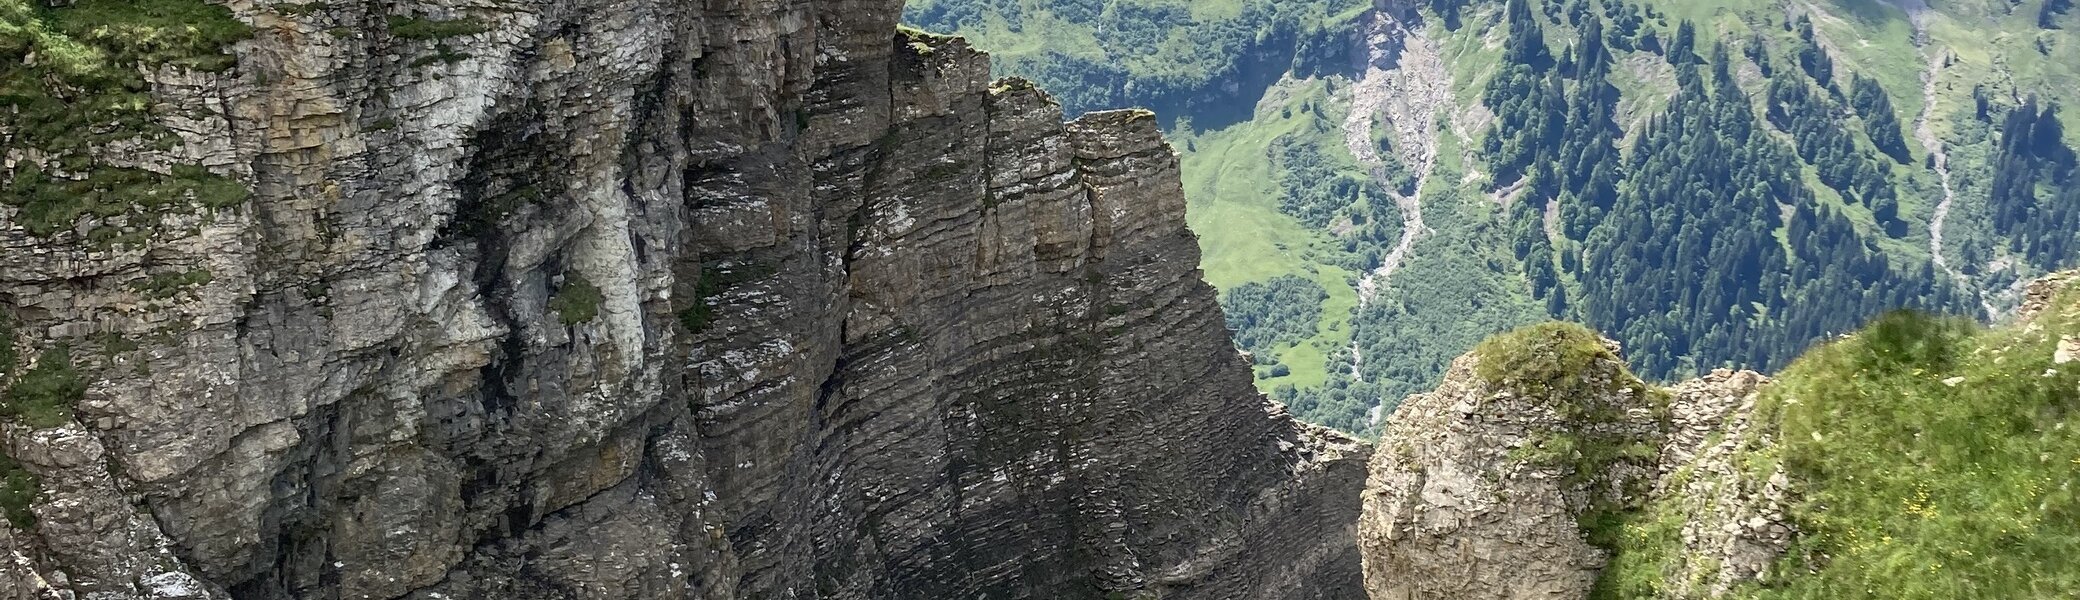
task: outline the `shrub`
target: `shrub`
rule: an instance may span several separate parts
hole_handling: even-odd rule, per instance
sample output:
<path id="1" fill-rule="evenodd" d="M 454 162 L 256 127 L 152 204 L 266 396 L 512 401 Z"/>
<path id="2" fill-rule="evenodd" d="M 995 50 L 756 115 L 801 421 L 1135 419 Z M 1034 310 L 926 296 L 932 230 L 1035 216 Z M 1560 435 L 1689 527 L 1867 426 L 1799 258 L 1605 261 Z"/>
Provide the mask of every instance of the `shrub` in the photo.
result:
<path id="1" fill-rule="evenodd" d="M 1282 275 L 1266 281 L 1246 283 L 1229 291 L 1223 302 L 1228 327 L 1233 331 L 1237 346 L 1269 358 L 1269 351 L 1282 344 L 1297 344 L 1313 336 L 1323 315 L 1323 305 L 1328 297 L 1327 290 L 1313 280 L 1291 275 Z"/>
<path id="2" fill-rule="evenodd" d="M 0 452 L 0 516 L 4 516 L 16 529 L 26 530 L 33 527 L 37 519 L 29 507 L 40 493 L 40 480 L 23 468 L 9 456 Z"/>
<path id="3" fill-rule="evenodd" d="M 549 308 L 557 313 L 561 322 L 567 326 L 591 321 L 596 318 L 605 299 L 600 289 L 577 274 L 567 274 L 565 281 L 548 304 Z"/>

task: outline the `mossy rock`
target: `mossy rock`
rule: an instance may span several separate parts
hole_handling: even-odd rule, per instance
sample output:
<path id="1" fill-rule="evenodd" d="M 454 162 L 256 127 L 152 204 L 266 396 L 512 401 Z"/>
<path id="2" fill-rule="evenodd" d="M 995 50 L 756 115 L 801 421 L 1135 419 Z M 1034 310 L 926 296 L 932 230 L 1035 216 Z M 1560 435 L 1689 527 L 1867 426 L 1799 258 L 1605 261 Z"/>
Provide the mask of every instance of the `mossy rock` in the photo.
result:
<path id="1" fill-rule="evenodd" d="M 252 30 L 221 6 L 201 0 L 83 0 L 52 9 L 32 0 L 0 0 L 0 104 L 12 109 L 0 114 L 0 128 L 14 132 L 11 143 L 45 152 L 48 162 L 25 161 L 0 178 L 0 201 L 20 208 L 16 218 L 33 235 L 48 236 L 70 229 L 86 214 L 107 218 L 128 213 L 150 214 L 181 206 L 225 207 L 243 203 L 250 193 L 242 184 L 195 165 L 174 165 L 169 173 L 107 165 L 94 152 L 127 141 L 163 151 L 178 147 L 180 139 L 151 118 L 154 101 L 142 71 L 169 66 L 205 71 L 221 71 L 235 66 L 237 60 L 222 48 L 250 36 Z"/>
<path id="2" fill-rule="evenodd" d="M 1569 418 L 1579 417 L 1590 408 L 1579 404 L 1578 400 L 1604 396 L 1629 387 L 1635 392 L 1646 392 L 1645 386 L 1625 368 L 1622 361 L 1598 334 L 1578 324 L 1557 321 L 1532 325 L 1494 336 L 1481 343 L 1473 352 L 1477 358 L 1476 374 L 1489 386 L 1521 395 L 1548 398 L 1557 401 L 1555 408 Z"/>
<path id="3" fill-rule="evenodd" d="M 481 33 L 489 30 L 489 25 L 477 19 L 468 17 L 452 19 L 436 19 L 418 16 L 390 15 L 386 20 L 387 30 L 395 37 L 411 40 L 437 40 Z"/>
<path id="4" fill-rule="evenodd" d="M 32 427 L 39 428 L 57 427 L 72 422 L 74 405 L 85 395 L 87 383 L 74 368 L 69 348 L 62 344 L 45 350 L 34 366 L 16 379 L 0 397 L 0 416 L 15 418 Z"/>
<path id="5" fill-rule="evenodd" d="M 690 302 L 677 312 L 678 321 L 690 334 L 704 331 L 711 323 L 714 311 L 708 300 L 734 286 L 770 277 L 778 273 L 778 268 L 754 263 L 732 265 L 710 264 L 702 269 Z"/>
<path id="6" fill-rule="evenodd" d="M 188 271 L 158 274 L 132 284 L 132 288 L 151 299 L 158 300 L 172 298 L 187 290 L 213 282 L 213 274 L 204 267 Z"/>
<path id="7" fill-rule="evenodd" d="M 13 371 L 18 356 L 14 347 L 15 339 L 13 318 L 0 312 L 0 381 L 4 381 Z"/>
<path id="8" fill-rule="evenodd" d="M 564 325 L 575 325 L 596 319 L 605 300 L 602 292 L 598 287 L 579 275 L 569 274 L 548 305 L 551 310 L 555 311 Z"/>
<path id="9" fill-rule="evenodd" d="M 4 516 L 16 529 L 25 530 L 33 528 L 37 520 L 30 507 L 40 494 L 40 480 L 4 452 L 0 452 L 0 516 Z"/>

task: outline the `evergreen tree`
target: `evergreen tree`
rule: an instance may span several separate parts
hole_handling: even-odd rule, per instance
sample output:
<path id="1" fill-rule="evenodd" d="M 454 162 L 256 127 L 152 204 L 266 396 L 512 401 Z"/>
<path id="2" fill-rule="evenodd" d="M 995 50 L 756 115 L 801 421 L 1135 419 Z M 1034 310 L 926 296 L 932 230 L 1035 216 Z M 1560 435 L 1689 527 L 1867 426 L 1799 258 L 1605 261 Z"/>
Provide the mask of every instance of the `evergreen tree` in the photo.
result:
<path id="1" fill-rule="evenodd" d="M 1858 73 L 1852 75 L 1851 106 L 1864 121 L 1865 129 L 1873 144 L 1883 153 L 1901 163 L 1908 163 L 1911 159 L 1904 140 L 1901 126 L 1888 95 L 1876 79 L 1865 77 Z"/>
<path id="2" fill-rule="evenodd" d="M 1831 57 L 1820 44 L 1812 22 L 1808 16 L 1802 14 L 1797 20 L 1797 24 L 1800 43 L 1797 56 L 1801 68 L 1824 87 L 1833 89 L 1833 65 Z"/>
<path id="3" fill-rule="evenodd" d="M 1679 25 L 1675 35 L 1669 46 L 1667 60 L 1672 64 L 1696 63 L 1701 61 L 1695 52 L 1696 42 L 1696 33 L 1694 24 L 1688 20 L 1684 20 Z"/>
<path id="4" fill-rule="evenodd" d="M 1945 307 L 1958 301 L 1926 268 L 1903 272 L 1895 268 L 1844 216 L 1820 206 L 1803 184 L 1799 154 L 1756 126 L 1754 114 L 1725 65 L 1727 52 L 1717 47 L 1709 78 L 1688 64 L 1678 65 L 1679 90 L 1668 109 L 1651 119 L 1627 160 L 1615 204 L 1582 241 L 1588 256 L 1580 276 L 1583 294 L 1577 304 L 1585 320 L 1623 342 L 1640 371 L 1654 377 L 1672 377 L 1724 363 L 1776 369 L 1815 339 L 1849 329 L 1881 311 L 1897 306 Z M 1810 85 L 1778 75 L 1773 81 L 1771 118 L 1793 125 L 1816 122 Z M 1787 222 L 1780 206 L 1793 208 Z M 1781 228 L 1789 244 L 1776 239 Z"/>
<path id="5" fill-rule="evenodd" d="M 1995 171 L 1991 184 L 1989 203 L 1995 232 L 2009 237 L 2010 247 L 2039 269 L 2055 269 L 2069 263 L 2075 232 L 2080 232 L 2080 209 L 2075 206 L 2080 197 L 2080 176 L 2075 176 L 2075 152 L 2064 145 L 2062 125 L 2055 105 L 2042 105 L 2033 97 L 2009 112 L 2002 124 L 2000 142 L 1993 162 Z"/>
<path id="6" fill-rule="evenodd" d="M 2044 29 L 2060 29 L 2057 21 L 2059 17 L 2067 13 L 2073 6 L 2073 0 L 2046 0 L 2039 10 L 2038 19 L 2039 26 Z"/>

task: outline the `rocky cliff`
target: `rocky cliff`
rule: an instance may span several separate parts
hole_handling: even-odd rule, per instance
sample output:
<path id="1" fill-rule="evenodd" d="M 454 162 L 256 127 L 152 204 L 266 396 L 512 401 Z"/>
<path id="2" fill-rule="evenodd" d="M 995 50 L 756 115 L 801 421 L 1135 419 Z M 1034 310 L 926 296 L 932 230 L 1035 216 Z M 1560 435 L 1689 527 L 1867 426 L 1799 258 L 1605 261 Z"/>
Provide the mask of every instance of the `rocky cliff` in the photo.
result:
<path id="1" fill-rule="evenodd" d="M 1530 328 L 1492 341 L 1454 363 L 1440 389 L 1404 400 L 1383 434 L 1381 449 L 1372 463 L 1361 530 L 1368 586 L 1374 599 L 1458 598 L 1491 599 L 1585 597 L 1604 558 L 1578 531 L 1577 523 L 1622 505 L 1639 492 L 1653 473 L 1642 458 L 1667 435 L 1655 413 L 1666 401 L 1627 371 L 1610 343 L 1577 326 L 1554 324 Z"/>
<path id="2" fill-rule="evenodd" d="M 1438 391 L 1411 397 L 1397 411 L 1372 462 L 1360 534 L 1368 587 L 1374 600 L 1632 597 L 1716 597 L 1738 583 L 1752 580 L 1787 549 L 1793 535 L 1782 512 L 1787 484 L 1779 468 L 1772 478 L 1755 478 L 1735 462 L 1738 449 L 1768 442 L 1767 434 L 1749 435 L 1757 391 L 1768 379 L 1751 372 L 1718 371 L 1663 391 L 1634 378 L 1617 355 L 1617 345 L 1575 325 L 1550 324 L 1528 328 L 1491 340 L 1456 362 Z M 1612 558 L 1612 548 L 1650 504 L 1669 515 L 1687 559 L 1681 572 L 1657 573 L 1653 585 L 1668 595 L 1610 595 L 1610 582 L 1598 580 Z"/>
<path id="3" fill-rule="evenodd" d="M 1113 111 L 1065 123 L 1055 102 L 1021 81 L 989 82 L 987 58 L 957 40 L 896 31 L 897 2 L 844 0 L 203 3 L 155 0 L 126 28 L 76 26 L 106 2 L 86 0 L 5 13 L 27 42 L 5 46 L 35 98 L 107 108 L 69 112 L 24 101 L 0 125 L 9 179 L 0 209 L 0 356 L 6 461 L 0 461 L 0 598 L 1354 598 L 1362 595 L 1353 533 L 1367 447 L 1293 421 L 1255 392 L 1202 280 L 1173 155 L 1147 113 Z M 115 70 L 66 67 L 63 49 L 99 48 Z M 136 79 L 120 98 L 92 86 Z"/>

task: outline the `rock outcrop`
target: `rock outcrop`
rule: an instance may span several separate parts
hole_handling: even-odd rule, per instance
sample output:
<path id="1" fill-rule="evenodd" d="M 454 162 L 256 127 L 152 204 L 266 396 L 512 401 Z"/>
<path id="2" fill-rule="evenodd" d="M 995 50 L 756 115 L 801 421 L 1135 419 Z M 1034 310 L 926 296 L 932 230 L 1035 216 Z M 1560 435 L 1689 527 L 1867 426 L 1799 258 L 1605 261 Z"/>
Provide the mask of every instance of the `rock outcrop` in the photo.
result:
<path id="1" fill-rule="evenodd" d="M 230 47 L 238 63 L 228 70 L 148 69 L 157 120 L 181 139 L 169 149 L 116 147 L 97 159 L 166 170 L 194 164 L 250 193 L 232 206 L 178 201 L 153 212 L 82 212 L 65 227 L 31 230 L 23 204 L 0 202 L 0 381 L 24 393 L 7 397 L 5 524 L 0 524 L 0 598 L 1358 598 L 1362 593 L 1354 534 L 1366 446 L 1293 421 L 1255 392 L 1197 268 L 1174 157 L 1146 112 L 1099 113 L 1065 124 L 1057 104 L 1025 83 L 988 81 L 988 58 L 956 40 L 896 32 L 894 0 L 749 1 L 547 0 L 519 3 L 226 3 L 253 36 Z M 9 143 L 9 169 L 46 158 Z"/>
<path id="2" fill-rule="evenodd" d="M 1706 597 L 1756 577 L 1789 546 L 1792 534 L 1783 513 L 1787 484 L 1781 471 L 1760 479 L 1734 464 L 1739 451 L 1770 443 L 1766 435 L 1749 431 L 1757 390 L 1768 381 L 1757 373 L 1720 371 L 1665 391 L 1644 384 L 1626 370 L 1615 344 L 1575 325 L 1547 324 L 1505 335 L 1458 359 L 1437 391 L 1410 397 L 1395 413 L 1373 458 L 1359 533 L 1368 590 L 1373 600 L 1588 598 L 1611 557 L 1609 547 L 1631 516 L 1648 506 L 1671 512 L 1687 572 L 1659 574 L 1674 597 Z"/>
<path id="3" fill-rule="evenodd" d="M 1374 600 L 1566 598 L 1586 597 L 1605 556 L 1585 539 L 1578 523 L 1636 498 L 1653 477 L 1652 451 L 1666 436 L 1658 414 L 1662 398 L 1627 371 L 1612 344 L 1577 326 L 1547 324 L 1498 339 L 1455 361 L 1437 391 L 1411 396 L 1393 413 L 1372 463 L 1359 533 L 1368 590 Z"/>
<path id="4" fill-rule="evenodd" d="M 1715 370 L 1664 389 L 1649 387 L 1626 372 L 1616 344 L 1578 326 L 1548 323 L 1497 336 L 1456 361 L 1437 391 L 1410 396 L 1393 415 L 1372 460 L 1359 533 L 1367 590 L 1373 600 L 1462 599 L 1721 598 L 1745 595 L 1759 585 L 1790 590 L 1848 562 L 1840 541 L 1862 533 L 1841 523 L 1862 523 L 1892 509 L 1889 502 L 1842 517 L 1843 493 L 1863 493 L 1869 462 L 1848 468 L 1822 461 L 1854 461 L 1857 445 L 1814 448 L 1805 443 L 1861 435 L 1888 444 L 1874 452 L 1915 462 L 1962 445 L 1957 439 L 1922 441 L 1923 432 L 1945 427 L 1875 410 L 1921 395 L 1929 401 L 2004 408 L 2057 397 L 2059 366 L 2080 360 L 2080 340 L 2068 333 L 2080 271 L 2065 271 L 2029 282 L 2016 321 L 1975 335 L 1994 343 L 1975 347 L 1955 322 L 1894 314 L 1810 354 L 1776 381 L 1752 371 Z M 1951 480 L 1976 489 L 1982 456 L 1947 466 Z M 2058 416 L 2017 429 L 2019 440 L 2066 427 Z M 1904 515 L 1923 510 L 1931 473 L 1907 477 L 1919 490 Z M 1988 391 L 1987 380 L 2015 381 L 2018 376 L 2042 387 Z M 1965 413 L 1927 417 L 1975 427 L 1984 418 Z M 1913 422 L 1912 430 L 1871 432 L 1871 421 Z M 1914 540 L 1901 541 L 1951 551 L 1949 537 Z M 2051 454 L 2025 445 L 2020 460 L 2045 461 Z M 2021 348 L 2037 348 L 2036 362 L 2010 361 Z M 1983 361 L 1975 365 L 1943 355 L 1967 352 Z M 1932 357 L 1914 357 L 1897 349 L 1916 346 Z M 1835 426 L 1850 415 L 1866 415 L 1871 420 Z M 1900 449 L 1889 443 L 1907 437 L 1915 441 Z"/>
<path id="5" fill-rule="evenodd" d="M 1651 497 L 1680 520 L 1681 569 L 1665 576 L 1668 598 L 1724 597 L 1736 584 L 1758 580 L 1789 549 L 1797 530 L 1785 513 L 1792 486 L 1782 466 L 1774 463 L 1762 472 L 1751 471 L 1744 460 L 1775 446 L 1773 429 L 1754 421 L 1757 396 L 1770 379 L 1753 372 L 1719 370 L 1672 387 L 1674 423 L 1661 457 L 1661 477 Z"/>

